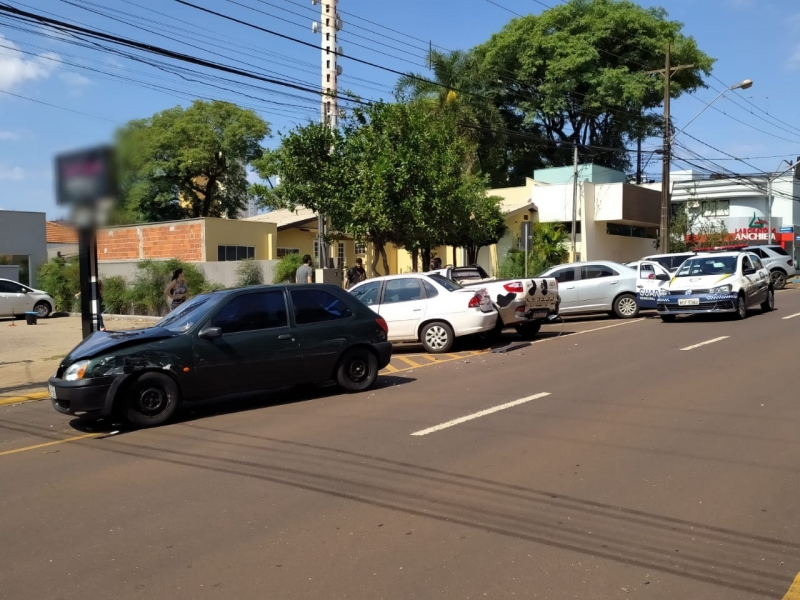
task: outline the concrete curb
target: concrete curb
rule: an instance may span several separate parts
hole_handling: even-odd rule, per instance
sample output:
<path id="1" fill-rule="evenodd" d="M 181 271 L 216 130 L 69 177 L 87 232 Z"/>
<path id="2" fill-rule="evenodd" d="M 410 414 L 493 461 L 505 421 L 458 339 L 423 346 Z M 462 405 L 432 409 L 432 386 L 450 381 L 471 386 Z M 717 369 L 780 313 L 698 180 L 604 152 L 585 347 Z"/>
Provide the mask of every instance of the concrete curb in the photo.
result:
<path id="1" fill-rule="evenodd" d="M 142 321 L 155 322 L 159 321 L 164 317 L 158 317 L 139 315 L 129 315 L 107 314 L 103 313 L 103 319 L 130 320 L 138 320 Z M 66 313 L 72 317 L 82 317 L 81 313 Z"/>

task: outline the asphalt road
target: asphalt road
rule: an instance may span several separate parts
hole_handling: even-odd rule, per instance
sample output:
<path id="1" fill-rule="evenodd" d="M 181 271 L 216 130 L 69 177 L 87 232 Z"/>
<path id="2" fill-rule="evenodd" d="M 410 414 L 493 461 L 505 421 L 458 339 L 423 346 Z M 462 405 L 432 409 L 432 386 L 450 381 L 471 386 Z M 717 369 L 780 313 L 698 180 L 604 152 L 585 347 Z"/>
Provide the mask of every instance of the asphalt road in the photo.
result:
<path id="1" fill-rule="evenodd" d="M 343 397 L 326 391 L 286 394 L 185 410 L 180 422 L 153 431 L 81 432 L 41 401 L 0 408 L 0 598 L 41 600 L 62 598 L 237 599 L 579 598 L 583 600 L 639 597 L 717 599 L 783 598 L 800 570 L 800 416 L 794 388 L 794 350 L 800 314 L 800 291 L 779 292 L 776 312 L 743 320 L 698 319 L 663 325 L 659 320 L 567 322 L 562 337 L 550 337 L 511 354 L 481 354 L 383 376 L 379 390 Z"/>

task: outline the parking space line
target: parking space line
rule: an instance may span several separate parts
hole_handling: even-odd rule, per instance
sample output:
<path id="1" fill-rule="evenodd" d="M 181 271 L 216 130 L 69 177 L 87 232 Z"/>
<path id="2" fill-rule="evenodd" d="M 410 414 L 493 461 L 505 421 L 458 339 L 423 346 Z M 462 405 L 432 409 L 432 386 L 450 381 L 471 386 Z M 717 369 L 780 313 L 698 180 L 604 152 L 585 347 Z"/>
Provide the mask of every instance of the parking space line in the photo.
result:
<path id="1" fill-rule="evenodd" d="M 449 353 L 445 355 L 453 359 L 463 358 L 463 357 L 457 354 L 451 353 Z"/>
<path id="2" fill-rule="evenodd" d="M 529 396 L 474 413 L 419 431 L 411 433 L 412 436 L 423 436 L 469 421 L 506 409 L 510 408 L 538 399 L 551 395 L 550 393 L 544 392 Z"/>
<path id="3" fill-rule="evenodd" d="M 47 391 L 43 391 L 19 396 L 0 398 L 0 406 L 23 403 L 37 400 L 41 400 L 49 397 L 49 393 Z"/>
<path id="4" fill-rule="evenodd" d="M 639 318 L 637 319 L 627 320 L 623 322 L 583 331 L 565 333 L 561 335 L 536 340 L 531 342 L 531 344 L 536 344 L 549 342 L 567 337 L 571 337 L 612 328 L 628 325 L 640 322 L 645 320 L 645 318 Z"/>
<path id="5" fill-rule="evenodd" d="M 786 594 L 784 595 L 782 600 L 800 600 L 800 574 L 799 572 Z"/>
<path id="6" fill-rule="evenodd" d="M 417 354 L 413 356 L 416 358 L 424 358 L 428 360 L 432 363 L 438 362 L 440 360 L 434 356 L 427 354 Z"/>
<path id="7" fill-rule="evenodd" d="M 422 365 L 413 361 L 410 359 L 404 356 L 398 355 L 396 355 L 392 358 L 395 358 L 404 362 L 412 367 L 417 368 L 421 367 Z"/>
<path id="8" fill-rule="evenodd" d="M 787 320 L 800 316 L 800 313 L 796 313 L 782 318 L 782 320 Z"/>
<path id="9" fill-rule="evenodd" d="M 388 372 L 390 373 L 394 373 L 399 371 L 399 369 L 390 364 L 388 364 L 383 370 Z"/>
<path id="10" fill-rule="evenodd" d="M 0 452 L 0 456 L 3 456 L 28 451 L 51 446 L 66 443 L 77 441 L 85 439 L 98 437 L 101 434 L 95 433 L 81 435 L 44 443 L 14 449 Z"/>
<path id="11" fill-rule="evenodd" d="M 729 338 L 731 336 L 722 336 L 709 340 L 680 349 L 682 351 L 686 351 L 695 349 L 700 347 L 718 342 Z"/>

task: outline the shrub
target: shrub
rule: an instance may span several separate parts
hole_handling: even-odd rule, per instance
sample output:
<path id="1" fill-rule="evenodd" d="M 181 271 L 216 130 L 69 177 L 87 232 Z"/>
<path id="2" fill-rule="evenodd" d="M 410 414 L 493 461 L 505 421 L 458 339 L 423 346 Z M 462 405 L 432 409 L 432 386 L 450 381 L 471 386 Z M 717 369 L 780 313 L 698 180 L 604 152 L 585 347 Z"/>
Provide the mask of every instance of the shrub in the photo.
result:
<path id="1" fill-rule="evenodd" d="M 273 275 L 273 283 L 294 283 L 297 269 L 302 265 L 302 256 L 298 253 L 294 254 L 289 254 L 283 257 L 275 267 Z M 312 260 L 312 268 L 313 266 L 313 258 Z"/>
<path id="2" fill-rule="evenodd" d="M 75 303 L 75 296 L 80 290 L 79 265 L 76 259 L 66 259 L 62 257 L 55 257 L 40 267 L 38 271 L 38 286 L 45 291 L 55 299 L 57 311 L 71 311 Z"/>
<path id="3" fill-rule="evenodd" d="M 105 311 L 110 314 L 126 314 L 130 311 L 131 296 L 129 292 L 128 285 L 124 278 L 120 276 L 112 276 L 102 280 L 102 299 Z"/>
<path id="4" fill-rule="evenodd" d="M 203 271 L 192 263 L 185 263 L 176 259 L 171 259 L 166 261 L 143 260 L 138 264 L 136 274 L 130 288 L 130 298 L 134 311 L 138 314 L 144 314 L 160 316 L 166 313 L 168 308 L 167 299 L 164 291 L 171 280 L 174 269 L 183 268 L 189 295 L 193 296 L 206 291 L 207 282 Z"/>
<path id="5" fill-rule="evenodd" d="M 248 259 L 240 261 L 237 267 L 237 286 L 241 287 L 258 285 L 262 285 L 264 281 L 261 265 L 252 259 Z"/>

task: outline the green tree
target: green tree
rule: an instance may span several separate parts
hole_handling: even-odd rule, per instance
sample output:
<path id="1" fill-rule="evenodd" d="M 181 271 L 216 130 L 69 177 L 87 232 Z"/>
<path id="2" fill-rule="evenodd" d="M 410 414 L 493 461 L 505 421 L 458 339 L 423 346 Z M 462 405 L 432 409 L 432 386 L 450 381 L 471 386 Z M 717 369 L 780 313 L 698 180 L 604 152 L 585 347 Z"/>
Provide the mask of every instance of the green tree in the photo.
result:
<path id="1" fill-rule="evenodd" d="M 297 253 L 285 255 L 278 263 L 275 267 L 273 273 L 273 279 L 272 283 L 276 284 L 285 283 L 294 283 L 296 280 L 296 273 L 298 269 L 302 264 L 302 256 Z M 313 267 L 313 258 L 312 265 Z"/>
<path id="2" fill-rule="evenodd" d="M 237 217 L 248 197 L 246 166 L 262 156 L 261 141 L 270 134 L 269 125 L 253 111 L 222 101 L 207 102 L 198 100 L 186 109 L 179 106 L 157 113 L 150 118 L 131 121 L 118 132 L 120 166 L 124 206 L 116 217 L 123 222 L 131 219 L 156 221 L 196 217 Z"/>
<path id="3" fill-rule="evenodd" d="M 478 254 L 481 248 L 495 244 L 504 236 L 507 230 L 506 219 L 500 207 L 501 197 L 487 196 L 481 187 L 453 216 L 453 229 L 445 240 L 447 245 L 465 248 L 467 252 L 467 264 L 477 264 Z"/>
<path id="4" fill-rule="evenodd" d="M 519 173 L 516 164 L 534 165 L 539 158 L 547 165 L 559 166 L 571 163 L 572 142 L 582 147 L 593 145 L 619 149 L 598 154 L 594 160 L 600 165 L 626 169 L 629 165 L 625 147 L 627 142 L 658 132 L 664 126 L 657 109 L 663 100 L 664 77 L 647 72 L 664 68 L 666 46 L 670 43 L 673 65 L 694 65 L 674 73 L 671 88 L 672 98 L 704 87 L 702 76 L 709 74 L 714 61 L 698 49 L 695 40 L 682 34 L 682 24 L 668 19 L 665 9 L 642 7 L 628 0 L 571 0 L 541 13 L 514 19 L 486 42 L 472 50 L 483 79 L 495 83 L 494 98 L 510 129 L 541 136 L 549 144 L 530 148 L 532 152 L 545 152 L 541 157 L 523 152 L 514 157 L 509 173 Z"/>
<path id="5" fill-rule="evenodd" d="M 71 311 L 75 303 L 75 296 L 80 290 L 79 264 L 76 258 L 67 259 L 60 257 L 54 257 L 48 262 L 40 266 L 38 272 L 37 285 L 55 299 L 57 310 L 65 312 Z"/>
<path id="6" fill-rule="evenodd" d="M 423 102 L 389 104 L 380 103 L 356 109 L 343 120 L 340 128 L 333 131 L 323 125 L 313 123 L 299 127 L 285 136 L 279 149 L 266 155 L 253 164 L 263 178 L 279 176 L 280 184 L 273 189 L 265 185 L 254 186 L 254 192 L 266 206 L 293 208 L 300 204 L 326 215 L 330 219 L 333 236 L 344 231 L 360 240 L 371 243 L 376 250 L 371 272 L 376 275 L 378 261 L 382 259 L 384 273 L 390 271 L 384 246 L 390 242 L 415 252 L 443 243 L 453 226 L 454 216 L 458 208 L 481 183 L 466 172 L 472 145 L 457 130 L 452 119 L 435 113 Z"/>
<path id="7" fill-rule="evenodd" d="M 710 221 L 701 219 L 699 212 L 689 210 L 686 203 L 682 203 L 676 207 L 670 222 L 670 248 L 667 252 L 686 252 L 702 247 L 711 247 L 725 245 L 730 243 L 730 236 L 724 224 L 717 224 Z M 659 240 L 654 240 L 654 246 L 657 250 Z"/>
<path id="8" fill-rule="evenodd" d="M 553 266 L 567 262 L 569 254 L 567 247 L 570 236 L 559 223 L 534 223 L 533 234 L 528 260 L 528 274 L 534 276 Z M 525 252 L 513 247 L 500 265 L 499 274 L 500 278 L 511 278 L 525 276 Z"/>
<path id="9" fill-rule="evenodd" d="M 260 263 L 259 263 L 252 259 L 241 260 L 237 266 L 237 286 L 241 287 L 261 285 L 264 283 L 264 278 Z"/>

